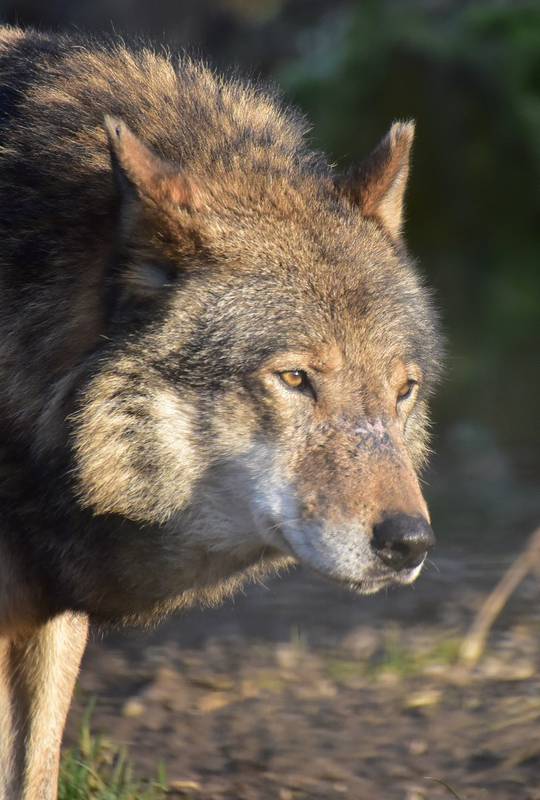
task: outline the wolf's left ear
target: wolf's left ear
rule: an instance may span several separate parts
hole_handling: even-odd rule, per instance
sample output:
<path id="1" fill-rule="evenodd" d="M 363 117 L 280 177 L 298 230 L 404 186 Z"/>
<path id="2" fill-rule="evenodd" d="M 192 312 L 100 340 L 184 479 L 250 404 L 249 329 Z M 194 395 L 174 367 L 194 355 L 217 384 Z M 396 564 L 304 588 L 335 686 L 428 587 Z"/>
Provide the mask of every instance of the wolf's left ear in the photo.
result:
<path id="1" fill-rule="evenodd" d="M 404 197 L 409 171 L 410 153 L 414 136 L 415 125 L 413 121 L 394 123 L 387 134 L 367 158 L 356 168 L 350 171 L 339 183 L 341 191 L 345 193 L 354 204 L 358 205 L 363 216 L 377 220 L 390 234 L 394 239 L 399 237 L 403 223 Z"/>
<path id="2" fill-rule="evenodd" d="M 160 158 L 135 135 L 123 121 L 107 115 L 104 120 L 109 142 L 113 175 L 119 189 L 124 197 L 150 202 L 165 211 L 169 209 L 192 209 L 195 204 L 195 190 L 187 176 L 183 174 L 180 168 Z"/>

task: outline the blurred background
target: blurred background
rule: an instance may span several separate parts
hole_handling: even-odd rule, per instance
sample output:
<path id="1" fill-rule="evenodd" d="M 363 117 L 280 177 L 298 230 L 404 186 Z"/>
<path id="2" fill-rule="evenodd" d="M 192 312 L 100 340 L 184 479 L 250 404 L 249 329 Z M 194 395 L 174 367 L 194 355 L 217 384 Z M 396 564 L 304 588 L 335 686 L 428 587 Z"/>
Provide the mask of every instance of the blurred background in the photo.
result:
<path id="1" fill-rule="evenodd" d="M 424 781 L 425 774 L 450 783 L 466 798 L 540 798 L 540 747 L 529 743 L 540 738 L 540 705 L 529 706 L 539 687 L 534 675 L 540 637 L 538 576 L 523 584 L 498 622 L 489 657 L 465 686 L 454 681 L 457 643 L 482 600 L 540 522 L 540 250 L 540 3 L 513 0 L 175 0 L 0 0 L 3 21 L 51 29 L 115 33 L 146 38 L 202 56 L 217 67 L 272 82 L 313 121 L 312 141 L 343 167 L 364 157 L 396 118 L 418 121 L 408 202 L 407 238 L 420 267 L 435 290 L 449 343 L 444 379 L 434 405 L 434 458 L 425 480 L 440 545 L 432 566 L 414 589 L 362 601 L 298 572 L 217 611 L 193 612 L 151 635 L 121 634 L 93 644 L 83 674 L 81 708 L 87 695 L 97 693 L 96 723 L 132 745 L 138 768 L 148 769 L 162 756 L 177 783 L 177 792 L 204 798 L 391 797 L 419 800 L 451 796 L 442 783 Z M 379 733 L 366 745 L 362 732 L 367 724 Z M 189 684 L 196 700 L 184 699 L 183 687 Z"/>

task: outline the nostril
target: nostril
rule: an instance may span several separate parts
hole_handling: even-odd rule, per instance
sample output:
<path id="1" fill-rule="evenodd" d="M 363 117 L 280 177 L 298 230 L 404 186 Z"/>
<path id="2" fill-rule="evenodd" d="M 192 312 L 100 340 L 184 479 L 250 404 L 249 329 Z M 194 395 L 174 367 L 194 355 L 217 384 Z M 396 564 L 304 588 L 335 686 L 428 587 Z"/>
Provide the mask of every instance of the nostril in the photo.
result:
<path id="1" fill-rule="evenodd" d="M 435 538 L 431 527 L 423 517 L 403 514 L 395 514 L 385 518 L 374 526 L 373 533 L 372 546 L 380 559 L 388 566 L 397 571 L 405 569 L 412 569 L 422 563 L 425 556 L 435 543 Z"/>

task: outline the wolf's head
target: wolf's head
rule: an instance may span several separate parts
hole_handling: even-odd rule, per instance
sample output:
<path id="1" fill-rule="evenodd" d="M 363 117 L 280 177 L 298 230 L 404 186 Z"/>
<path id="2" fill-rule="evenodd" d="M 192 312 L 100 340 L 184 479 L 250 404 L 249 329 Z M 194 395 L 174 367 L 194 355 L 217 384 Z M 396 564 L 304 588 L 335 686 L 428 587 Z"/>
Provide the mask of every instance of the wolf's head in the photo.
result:
<path id="1" fill-rule="evenodd" d="M 160 526 L 171 559 L 176 558 L 175 540 L 249 564 L 264 554 L 289 554 L 325 575 L 368 593 L 392 582 L 409 583 L 415 579 L 434 540 L 417 475 L 426 455 L 427 402 L 437 370 L 438 334 L 431 301 L 406 256 L 401 230 L 413 124 L 396 123 L 361 168 L 339 178 L 317 157 L 266 127 L 234 140 L 183 167 L 159 156 L 121 121 L 108 118 L 107 127 L 119 200 L 118 245 L 112 274 L 110 341 L 95 361 L 81 394 L 74 425 L 78 485 L 82 502 L 99 514 L 115 513 L 141 523 Z"/>

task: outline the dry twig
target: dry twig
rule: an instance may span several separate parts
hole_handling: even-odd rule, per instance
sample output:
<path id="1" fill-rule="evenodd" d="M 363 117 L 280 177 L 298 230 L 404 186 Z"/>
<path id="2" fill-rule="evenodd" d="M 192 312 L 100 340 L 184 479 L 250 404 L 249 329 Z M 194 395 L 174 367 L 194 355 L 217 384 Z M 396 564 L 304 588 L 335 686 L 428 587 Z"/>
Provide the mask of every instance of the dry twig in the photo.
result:
<path id="1" fill-rule="evenodd" d="M 497 585 L 484 601 L 462 643 L 460 650 L 460 661 L 465 667 L 470 668 L 474 667 L 482 655 L 490 631 L 496 619 L 506 604 L 511 595 L 528 573 L 540 564 L 540 526 L 531 534 L 526 548 L 515 560 L 505 573 Z"/>

